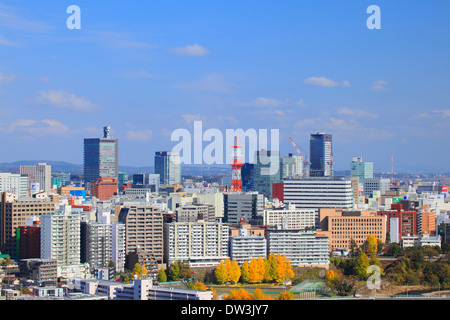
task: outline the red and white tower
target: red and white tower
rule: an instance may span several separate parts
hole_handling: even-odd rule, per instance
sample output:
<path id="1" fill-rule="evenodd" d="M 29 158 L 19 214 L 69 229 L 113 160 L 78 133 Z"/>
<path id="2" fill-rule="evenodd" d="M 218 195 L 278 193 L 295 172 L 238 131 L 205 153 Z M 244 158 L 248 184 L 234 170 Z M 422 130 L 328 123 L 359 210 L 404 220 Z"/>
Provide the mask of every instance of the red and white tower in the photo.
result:
<path id="1" fill-rule="evenodd" d="M 242 192 L 241 168 L 243 165 L 241 162 L 240 158 L 241 156 L 239 150 L 242 146 L 238 146 L 237 143 L 237 136 L 235 136 L 235 142 L 233 146 L 232 145 L 233 151 L 233 161 L 231 165 L 232 169 L 232 177 L 231 188 L 231 192 Z"/>

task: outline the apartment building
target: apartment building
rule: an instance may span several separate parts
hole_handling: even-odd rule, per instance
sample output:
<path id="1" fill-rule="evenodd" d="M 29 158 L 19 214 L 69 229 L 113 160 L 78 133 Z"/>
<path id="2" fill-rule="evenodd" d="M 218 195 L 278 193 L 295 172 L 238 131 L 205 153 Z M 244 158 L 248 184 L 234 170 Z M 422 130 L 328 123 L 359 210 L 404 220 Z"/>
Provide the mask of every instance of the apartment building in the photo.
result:
<path id="1" fill-rule="evenodd" d="M 229 245 L 229 255 L 231 260 L 236 260 L 240 264 L 244 263 L 244 261 L 250 261 L 254 258 L 262 257 L 263 258 L 267 256 L 267 242 L 266 238 L 262 235 L 253 235 L 249 234 L 249 229 L 244 228 L 240 228 L 238 236 L 230 236 Z"/>
<path id="2" fill-rule="evenodd" d="M 138 205 L 130 205 L 127 207 L 122 207 L 119 214 L 118 222 L 125 224 L 125 254 L 128 255 L 131 253 L 137 253 L 140 265 L 141 264 L 145 263 L 148 268 L 152 265 L 163 263 L 163 215 L 160 209 L 156 206 Z"/>
<path id="3" fill-rule="evenodd" d="M 24 278 L 36 281 L 48 282 L 55 283 L 57 282 L 57 261 L 55 260 L 35 258 L 36 259 L 20 259 L 20 276 Z"/>
<path id="4" fill-rule="evenodd" d="M 112 224 L 107 224 L 95 222 L 81 222 L 81 262 L 88 263 L 92 272 L 96 269 L 102 267 L 107 267 L 112 258 Z"/>
<path id="5" fill-rule="evenodd" d="M 276 255 L 285 255 L 289 259 L 292 266 L 329 268 L 329 241 L 327 236 L 317 234 L 312 230 L 279 229 L 268 229 L 268 254 L 274 253 Z"/>
<path id="6" fill-rule="evenodd" d="M 164 234 L 165 238 L 165 262 L 169 265 L 176 261 L 188 261 L 191 266 L 215 266 L 222 260 L 228 258 L 229 226 L 221 223 L 200 221 L 198 222 L 176 222 L 165 224 L 165 230 Z"/>
<path id="7" fill-rule="evenodd" d="M 277 227 L 285 229 L 302 229 L 314 227 L 316 226 L 317 211 L 314 209 L 297 208 L 294 204 L 288 204 L 288 207 L 276 207 L 268 208 L 264 209 L 263 225 L 267 225 L 273 228 Z"/>
<path id="8" fill-rule="evenodd" d="M 216 217 L 215 216 L 215 209 L 213 205 L 205 203 L 201 203 L 198 198 L 193 198 L 193 201 L 175 209 L 177 222 L 195 222 L 199 220 L 210 222 L 215 222 Z"/>

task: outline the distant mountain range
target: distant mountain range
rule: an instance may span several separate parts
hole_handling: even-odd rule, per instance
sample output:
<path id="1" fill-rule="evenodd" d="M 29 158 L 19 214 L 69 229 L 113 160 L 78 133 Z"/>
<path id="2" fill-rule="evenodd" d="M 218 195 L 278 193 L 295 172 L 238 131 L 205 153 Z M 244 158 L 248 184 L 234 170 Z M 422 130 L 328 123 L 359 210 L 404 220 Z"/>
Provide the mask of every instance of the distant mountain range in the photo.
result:
<path id="1" fill-rule="evenodd" d="M 21 165 L 31 165 L 41 163 L 45 163 L 52 166 L 52 172 L 64 172 L 74 174 L 83 174 L 83 164 L 75 164 L 62 161 L 40 160 L 22 160 L 9 163 L 0 163 L 0 172 L 6 172 L 19 173 Z M 201 176 L 199 175 L 209 176 L 222 175 L 231 172 L 230 166 L 211 166 L 189 165 L 184 165 L 182 168 L 182 174 L 184 175 Z M 119 172 L 124 172 L 129 174 L 142 173 L 154 173 L 154 167 L 152 166 L 139 167 L 131 166 L 123 166 L 119 165 Z"/>

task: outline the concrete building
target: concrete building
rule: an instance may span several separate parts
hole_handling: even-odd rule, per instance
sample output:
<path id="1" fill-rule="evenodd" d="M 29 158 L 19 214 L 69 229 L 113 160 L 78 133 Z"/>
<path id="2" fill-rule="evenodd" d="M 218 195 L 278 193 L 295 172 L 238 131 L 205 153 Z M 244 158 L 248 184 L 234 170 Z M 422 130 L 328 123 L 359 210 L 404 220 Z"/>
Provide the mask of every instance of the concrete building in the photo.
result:
<path id="1" fill-rule="evenodd" d="M 150 189 L 154 190 L 151 192 L 155 192 L 157 193 L 159 192 L 160 182 L 160 178 L 159 174 L 147 174 L 141 173 L 143 174 L 133 174 L 133 177 L 132 188 L 139 188 Z"/>
<path id="2" fill-rule="evenodd" d="M 84 139 L 84 178 L 85 182 L 96 182 L 99 177 L 112 177 L 116 179 L 118 178 L 118 139 L 110 137 L 109 132 L 111 127 L 107 126 L 104 129 L 104 134 L 103 138 L 88 138 Z"/>
<path id="3" fill-rule="evenodd" d="M 441 246 L 441 240 L 442 240 L 440 235 L 430 235 L 427 233 L 425 233 L 421 235 L 406 235 L 402 237 L 402 247 L 404 248 L 416 246 Z"/>
<path id="4" fill-rule="evenodd" d="M 386 242 L 386 227 L 385 218 L 379 215 L 374 211 L 346 211 L 339 209 L 324 208 L 319 210 L 319 225 L 320 233 L 326 234 L 328 236 L 330 243 L 330 252 L 339 249 L 350 250 L 352 241 L 353 239 L 359 247 L 363 245 L 369 235 L 373 235 L 384 243 Z"/>
<path id="5" fill-rule="evenodd" d="M 381 195 L 385 195 L 386 191 L 390 190 L 390 179 L 380 178 L 374 178 L 370 179 L 365 179 L 362 181 L 363 185 L 363 193 L 366 198 L 370 197 L 373 195 L 374 191 L 379 191 Z"/>
<path id="6" fill-rule="evenodd" d="M 158 207 L 149 205 L 130 205 L 130 206 L 122 208 L 119 213 L 118 222 L 125 224 L 125 251 L 126 255 L 133 253 L 137 253 L 140 265 L 141 264 L 145 263 L 148 269 L 152 268 L 163 263 L 163 215 L 161 211 Z"/>
<path id="7" fill-rule="evenodd" d="M 88 263 L 92 273 L 96 268 L 107 267 L 112 258 L 112 224 L 93 222 L 81 222 L 81 263 Z"/>
<path id="8" fill-rule="evenodd" d="M 14 257 L 19 257 L 17 242 L 16 232 L 20 226 L 25 226 L 26 224 L 27 218 L 36 217 L 40 217 L 44 215 L 49 215 L 55 211 L 55 203 L 47 199 L 42 200 L 28 197 L 23 198 L 19 198 L 15 195 L 7 193 L 1 193 L 0 214 L 0 251 L 5 254 L 8 254 Z"/>
<path id="9" fill-rule="evenodd" d="M 80 265 L 81 261 L 81 215 L 79 209 L 73 209 L 69 206 L 63 206 L 61 211 L 48 215 L 41 216 L 41 243 L 40 247 L 41 251 L 41 258 L 44 259 L 56 260 L 59 266 L 57 267 L 75 265 Z"/>
<path id="10" fill-rule="evenodd" d="M 154 162 L 154 166 L 155 174 L 159 174 L 160 178 L 160 185 L 173 185 L 181 183 L 181 158 L 179 152 L 169 151 L 159 151 L 155 153 Z"/>
<path id="11" fill-rule="evenodd" d="M 288 204 L 288 207 L 276 207 L 268 208 L 264 209 L 263 225 L 267 225 L 273 228 L 294 229 L 302 229 L 314 227 L 316 226 L 317 214 L 317 210 L 313 209 L 297 209 L 294 204 Z"/>
<path id="12" fill-rule="evenodd" d="M 316 235 L 314 231 L 310 230 L 280 229 L 268 229 L 268 254 L 274 253 L 276 255 L 285 255 L 289 259 L 292 266 L 329 268 L 329 244 L 328 237 L 320 235 Z"/>
<path id="13" fill-rule="evenodd" d="M 392 204 L 392 210 L 384 211 L 377 211 L 377 214 L 386 218 L 387 223 L 386 228 L 386 232 L 397 234 L 398 233 L 399 237 L 399 241 L 402 241 L 403 236 L 410 235 L 414 235 L 418 234 L 417 223 L 417 212 L 413 210 L 403 210 L 401 204 Z M 390 224 L 391 218 L 399 218 L 395 221 L 399 223 L 392 226 Z M 395 228 L 398 227 L 398 230 Z"/>
<path id="14" fill-rule="evenodd" d="M 188 203 L 176 209 L 176 218 L 177 222 L 195 222 L 201 220 L 208 222 L 215 222 L 216 218 L 215 213 L 215 209 L 213 205 L 199 202 L 199 198 L 193 198 L 193 203 Z"/>
<path id="15" fill-rule="evenodd" d="M 231 260 L 236 260 L 240 265 L 246 261 L 250 262 L 254 258 L 260 257 L 265 258 L 267 254 L 267 241 L 265 237 L 260 235 L 261 236 L 253 235 L 249 234 L 249 230 L 245 228 L 239 228 L 239 236 L 231 236 L 229 242 L 229 255 Z"/>
<path id="16" fill-rule="evenodd" d="M 100 200 L 104 201 L 105 200 L 110 200 L 118 191 L 118 183 L 116 178 L 110 177 L 99 177 L 97 181 L 91 183 L 91 196 L 93 196 Z"/>
<path id="17" fill-rule="evenodd" d="M 166 224 L 164 228 L 165 248 L 165 254 L 164 261 L 169 265 L 176 261 L 188 261 L 190 266 L 197 267 L 215 266 L 222 260 L 228 258 L 229 232 L 229 226 L 225 224 L 213 222 L 174 222 Z"/>
<path id="18" fill-rule="evenodd" d="M 270 200 L 272 199 L 272 183 L 278 183 L 281 181 L 280 174 L 280 155 L 279 151 L 272 151 L 263 149 L 255 152 L 254 174 L 253 185 L 253 190 L 261 194 L 262 194 Z"/>
<path id="19" fill-rule="evenodd" d="M 359 178 L 360 181 L 363 181 L 365 179 L 373 179 L 373 162 L 363 162 L 363 159 L 360 157 L 354 157 L 351 162 L 350 165 L 350 176 L 353 177 Z"/>
<path id="20" fill-rule="evenodd" d="M 186 289 L 181 289 L 173 287 L 154 286 L 151 279 L 135 279 L 128 284 L 112 281 L 93 279 L 74 279 L 75 289 L 86 294 L 104 296 L 108 298 L 108 300 L 212 300 L 212 292 Z"/>
<path id="21" fill-rule="evenodd" d="M 288 157 L 280 157 L 280 180 L 282 180 L 286 178 L 291 178 L 301 176 L 303 175 L 303 157 L 299 156 L 294 156 L 291 152 Z"/>
<path id="22" fill-rule="evenodd" d="M 262 219 L 264 207 L 264 195 L 255 192 L 241 193 L 227 193 L 229 192 L 223 194 L 224 212 L 223 222 L 234 224 L 238 224 L 244 220 L 248 222 L 259 217 Z"/>
<path id="23" fill-rule="evenodd" d="M 57 261 L 55 260 L 35 258 L 33 259 L 20 259 L 20 277 L 21 277 L 35 281 L 40 281 L 44 282 L 57 283 Z"/>
<path id="24" fill-rule="evenodd" d="M 125 225 L 122 223 L 112 223 L 112 251 L 111 258 L 114 263 L 117 272 L 123 272 L 125 268 L 126 246 L 126 240 Z"/>
<path id="25" fill-rule="evenodd" d="M 27 196 L 28 184 L 28 177 L 20 174 L 7 173 L 1 172 L 0 175 L 0 193 L 3 192 L 11 193 L 16 195 L 19 197 L 23 197 Z"/>
<path id="26" fill-rule="evenodd" d="M 354 205 L 353 198 L 353 191 L 351 181 L 344 178 L 334 177 L 312 178 L 296 179 L 288 179 L 283 181 L 283 202 L 292 204 L 296 206 L 296 208 L 317 209 L 324 208 L 335 208 L 352 209 Z"/>
<path id="27" fill-rule="evenodd" d="M 51 165 L 47 165 L 46 163 L 39 163 L 36 165 L 20 165 L 20 175 L 28 177 L 28 189 L 33 190 L 36 192 L 42 191 L 46 192 L 50 192 L 52 187 L 51 182 Z"/>

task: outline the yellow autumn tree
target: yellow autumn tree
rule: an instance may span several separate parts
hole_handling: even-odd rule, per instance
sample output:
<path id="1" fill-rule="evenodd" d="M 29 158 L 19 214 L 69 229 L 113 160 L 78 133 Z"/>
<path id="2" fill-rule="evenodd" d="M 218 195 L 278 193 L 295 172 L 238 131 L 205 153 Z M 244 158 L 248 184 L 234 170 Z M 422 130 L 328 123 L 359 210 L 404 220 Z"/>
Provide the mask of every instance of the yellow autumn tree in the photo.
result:
<path id="1" fill-rule="evenodd" d="M 253 258 L 250 263 L 249 266 L 249 283 L 260 283 L 264 280 L 265 270 L 265 264 L 262 258 L 258 257 L 259 258 Z"/>
<path id="2" fill-rule="evenodd" d="M 257 288 L 256 288 L 253 294 L 251 294 L 252 301 L 253 300 L 273 300 L 275 299 L 269 296 L 264 294 L 261 289 Z"/>
<path id="3" fill-rule="evenodd" d="M 206 291 L 207 289 L 204 283 L 200 282 L 196 282 L 194 283 L 192 288 L 195 290 L 197 290 Z"/>
<path id="4" fill-rule="evenodd" d="M 252 300 L 252 295 L 248 292 L 245 290 L 241 288 L 241 289 L 236 290 L 232 290 L 231 289 L 230 294 L 224 294 L 224 300 Z"/>
<path id="5" fill-rule="evenodd" d="M 282 283 L 286 281 L 290 280 L 294 277 L 294 273 L 291 266 L 290 262 L 285 255 L 282 255 L 278 254 L 276 258 L 277 264 L 277 270 L 276 268 L 277 274 L 277 278 L 275 279 L 278 283 Z"/>
<path id="6" fill-rule="evenodd" d="M 233 259 L 230 263 L 229 258 L 228 261 L 227 269 L 228 273 L 228 282 L 230 282 L 234 284 L 238 282 L 240 278 L 241 274 L 241 271 L 239 266 L 236 260 Z"/>
<path id="7" fill-rule="evenodd" d="M 374 255 L 377 253 L 378 247 L 378 242 L 376 236 L 372 235 L 370 235 L 367 237 L 366 244 L 366 253 L 370 256 Z"/>
<path id="8" fill-rule="evenodd" d="M 287 291 L 285 292 L 281 292 L 277 298 L 277 300 L 294 300 L 294 297 L 292 293 Z"/>
<path id="9" fill-rule="evenodd" d="M 219 264 L 216 266 L 214 274 L 215 274 L 216 280 L 219 284 L 223 284 L 223 283 L 227 282 L 228 278 L 227 267 L 224 262 L 224 261 L 221 260 Z"/>
<path id="10" fill-rule="evenodd" d="M 276 257 L 274 253 L 270 253 L 268 257 L 264 259 L 265 265 L 265 271 L 264 280 L 267 282 L 277 281 L 278 275 L 277 271 L 278 267 L 278 262 Z"/>
<path id="11" fill-rule="evenodd" d="M 241 267 L 241 282 L 246 283 L 250 282 L 249 281 L 249 264 L 247 260 L 245 260 Z"/>

